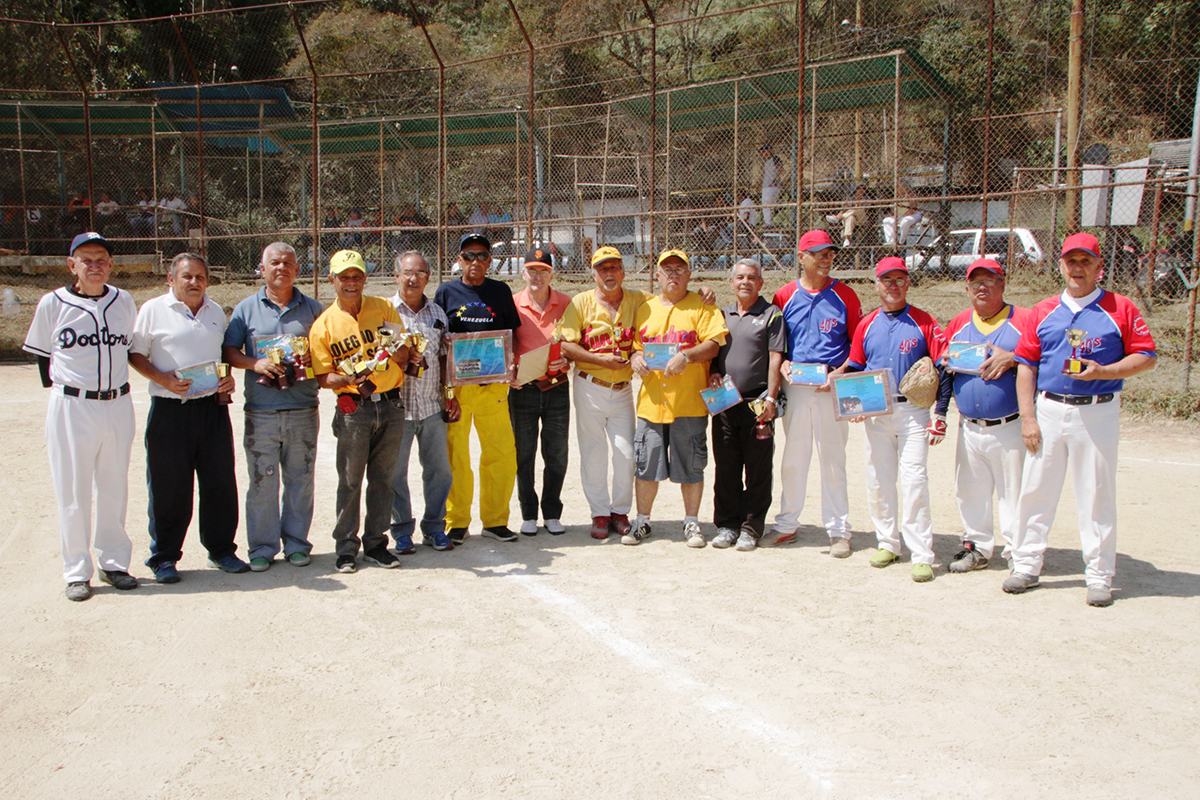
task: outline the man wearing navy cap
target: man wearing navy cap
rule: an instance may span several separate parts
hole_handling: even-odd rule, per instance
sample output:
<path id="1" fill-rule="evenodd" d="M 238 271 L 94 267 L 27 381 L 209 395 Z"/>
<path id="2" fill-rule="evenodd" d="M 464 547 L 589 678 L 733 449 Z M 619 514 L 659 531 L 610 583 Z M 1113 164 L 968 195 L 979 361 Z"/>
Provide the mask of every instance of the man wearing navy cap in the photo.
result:
<path id="1" fill-rule="evenodd" d="M 547 531 L 554 535 L 563 534 L 561 490 L 567 469 L 570 416 L 570 402 L 567 363 L 561 356 L 561 347 L 554 348 L 555 329 L 561 320 L 572 298 L 550 287 L 554 274 L 554 257 L 549 249 L 537 248 L 526 253 L 522 275 L 528 287 L 513 297 L 521 323 L 513 346 L 518 361 L 532 353 L 549 355 L 560 353 L 547 362 L 547 373 L 532 376 L 523 384 L 514 378 L 509 393 L 509 407 L 516 448 L 517 486 L 523 521 L 520 531 L 523 535 L 536 535 L 538 528 L 539 497 L 535 485 L 535 463 L 540 432 L 543 466 L 540 508 Z"/>
<path id="2" fill-rule="evenodd" d="M 1016 349 L 1018 394 L 1022 436 L 1027 449 L 1018 512 L 1017 537 L 1013 547 L 1013 572 L 1003 585 L 1004 592 L 1018 594 L 1038 586 L 1049 535 L 1069 465 L 1075 490 L 1082 554 L 1086 565 L 1087 605 L 1101 607 L 1111 605 L 1116 555 L 1116 513 L 1115 490 L 1120 419 L 1120 395 L 1124 379 L 1152 369 L 1156 362 L 1155 343 L 1141 314 L 1129 299 L 1098 287 L 1103 265 L 1096 237 L 1079 232 L 1065 239 L 1058 267 L 1066 282 L 1065 292 L 1038 303 Z"/>
<path id="3" fill-rule="evenodd" d="M 454 391 L 462 416 L 448 425 L 447 434 L 453 481 L 447 503 L 447 522 L 450 540 L 460 545 L 468 534 L 475 479 L 471 467 L 469 445 L 471 425 L 475 425 L 480 441 L 480 517 L 483 524 L 483 535 L 502 541 L 515 541 L 517 537 L 508 527 L 509 507 L 516 476 L 515 445 L 509 411 L 508 386 L 506 382 L 460 386 Z M 492 260 L 490 240 L 481 233 L 467 233 L 460 241 L 458 264 L 461 268 L 461 278 L 440 284 L 433 299 L 447 314 L 450 333 L 516 330 L 522 325 L 511 292 L 505 283 L 485 277 Z"/>
<path id="4" fill-rule="evenodd" d="M 812 384 L 801 378 L 793 379 L 792 364 L 811 369 L 828 373 L 841 370 L 850 352 L 851 340 L 861 318 L 861 304 L 854 290 L 829 276 L 837 249 L 826 231 L 807 231 L 799 241 L 799 277 L 775 293 L 773 304 L 782 310 L 787 336 L 783 376 L 788 412 L 784 417 L 785 443 L 780 477 L 782 486 L 781 506 L 771 530 L 759 542 L 764 547 L 795 541 L 805 502 L 809 466 L 815 445 L 821 473 L 822 521 L 830 540 L 830 555 L 836 558 L 847 558 L 851 552 L 845 452 L 848 435 L 848 422 L 836 420 L 833 398 L 828 382 Z"/>
<path id="5" fill-rule="evenodd" d="M 1030 311 L 1004 302 L 1005 269 L 993 259 L 978 259 L 969 266 L 966 281 L 971 307 L 952 319 L 946 333 L 951 350 L 944 359 L 960 418 L 955 464 L 956 496 L 963 527 L 962 548 L 949 565 L 949 572 L 962 573 L 987 568 L 994 549 L 993 493 L 998 501 L 1000 529 L 1004 542 L 1004 555 L 1007 559 L 1015 536 L 1016 512 L 1024 460 L 1024 448 L 1020 431 L 1016 385 L 1016 367 L 1013 352 L 1029 319 Z M 954 348 L 968 349 L 981 345 L 985 352 L 984 362 L 956 369 L 956 362 L 964 362 Z"/>
<path id="6" fill-rule="evenodd" d="M 127 476 L 134 430 L 134 414 L 128 379 L 128 358 L 136 315 L 135 303 L 129 293 L 106 284 L 112 268 L 112 246 L 96 231 L 76 235 L 71 245 L 68 266 L 75 282 L 41 297 L 22 349 L 37 357 L 43 385 L 52 389 L 46 416 L 45 435 L 57 505 L 67 599 L 81 602 L 91 597 L 90 579 L 94 570 L 91 550 L 94 543 L 102 581 L 122 590 L 136 589 L 138 581 L 128 574 L 133 549 L 125 528 L 127 501 Z M 91 525 L 93 498 L 95 503 L 95 526 Z"/>

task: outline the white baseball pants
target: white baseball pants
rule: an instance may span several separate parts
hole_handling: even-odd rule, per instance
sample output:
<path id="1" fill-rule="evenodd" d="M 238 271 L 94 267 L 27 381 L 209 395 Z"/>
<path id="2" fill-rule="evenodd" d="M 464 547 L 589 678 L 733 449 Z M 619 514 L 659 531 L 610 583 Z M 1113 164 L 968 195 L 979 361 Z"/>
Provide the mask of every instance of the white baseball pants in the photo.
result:
<path id="1" fill-rule="evenodd" d="M 1041 574 L 1049 532 L 1052 526 L 1069 466 L 1075 491 L 1080 539 L 1087 585 L 1110 588 L 1115 571 L 1116 549 L 1116 475 L 1120 420 L 1120 394 L 1111 402 L 1086 406 L 1071 406 L 1038 396 L 1036 410 L 1043 444 L 1036 455 L 1026 452 L 1018 512 L 1017 536 L 1013 549 L 1014 571 L 1035 576 Z"/>
<path id="2" fill-rule="evenodd" d="M 980 554 L 990 559 L 994 550 L 993 493 L 998 501 L 1000 531 L 1004 544 L 1002 556 L 1007 557 L 1010 553 L 1017 529 L 1017 508 L 1026 450 L 1022 441 L 1020 420 L 1016 420 L 996 426 L 984 427 L 961 418 L 956 450 L 955 478 L 957 503 L 964 530 L 963 540 L 972 542 Z"/>
<path id="3" fill-rule="evenodd" d="M 865 447 L 868 505 L 876 533 L 879 548 L 899 555 L 901 551 L 901 538 L 912 554 L 913 564 L 934 564 L 933 541 L 927 468 L 928 443 L 926 429 L 930 420 L 930 411 L 905 402 L 895 404 L 893 415 L 868 418 L 865 422 Z M 898 505 L 897 476 L 900 480 L 902 509 Z"/>
<path id="4" fill-rule="evenodd" d="M 835 406 L 832 392 L 816 392 L 815 387 L 785 384 L 787 407 L 783 420 L 785 436 L 780 475 L 782 489 L 780 510 L 775 518 L 773 528 L 783 533 L 792 533 L 800 526 L 800 517 L 805 505 L 809 468 L 815 443 L 821 475 L 822 515 L 823 524 L 830 537 L 851 538 L 846 470 L 846 448 L 849 424 L 835 420 Z"/>
<path id="5" fill-rule="evenodd" d="M 600 386 L 577 374 L 573 380 L 572 395 L 574 402 L 582 487 L 593 517 L 629 513 L 633 499 L 634 453 L 633 442 L 636 422 L 632 386 L 628 385 L 618 391 Z M 612 470 L 611 495 L 608 472 L 610 447 Z"/>
<path id="6" fill-rule="evenodd" d="M 763 187 L 761 195 L 763 222 L 765 227 L 770 227 L 773 223 L 773 216 L 774 206 L 780 192 L 780 187 L 773 186 Z"/>
<path id="7" fill-rule="evenodd" d="M 58 508 L 64 580 L 70 582 L 91 580 L 94 570 L 90 549 L 93 543 L 92 508 L 95 503 L 94 544 L 98 563 L 102 570 L 127 572 L 131 562 L 132 546 L 125 529 L 128 489 L 127 478 L 134 431 L 134 415 L 132 397 L 128 395 L 107 401 L 65 397 L 56 386 L 48 402 L 45 436 Z"/>

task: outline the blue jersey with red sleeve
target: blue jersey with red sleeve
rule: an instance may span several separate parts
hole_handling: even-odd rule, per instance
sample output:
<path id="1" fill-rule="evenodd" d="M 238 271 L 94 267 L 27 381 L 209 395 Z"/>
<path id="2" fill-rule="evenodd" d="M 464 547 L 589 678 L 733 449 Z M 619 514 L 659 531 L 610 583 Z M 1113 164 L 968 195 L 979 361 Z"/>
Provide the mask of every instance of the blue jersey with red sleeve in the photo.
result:
<path id="1" fill-rule="evenodd" d="M 1008 370 L 997 379 L 985 380 L 979 375 L 951 372 L 953 393 L 960 415 L 974 419 L 1000 419 L 1018 412 L 1018 401 L 1016 389 L 1016 368 Z M 1029 309 L 1009 305 L 1005 320 L 988 333 L 981 332 L 973 309 L 964 310 L 950 322 L 946 330 L 947 341 L 979 344 L 988 343 L 999 349 L 1014 353 L 1022 334 L 1032 318 Z"/>
<path id="2" fill-rule="evenodd" d="M 825 288 L 813 293 L 800 286 L 798 280 L 781 287 L 774 296 L 772 303 L 782 310 L 787 336 L 786 359 L 800 363 L 822 363 L 831 368 L 839 368 L 849 356 L 851 339 L 861 319 L 861 304 L 855 292 L 843 283 L 832 279 Z"/>
<path id="3" fill-rule="evenodd" d="M 864 318 L 855 331 L 849 357 L 849 365 L 860 370 L 890 369 L 893 390 L 897 390 L 901 379 L 916 362 L 928 354 L 936 363 L 944 354 L 946 343 L 945 335 L 937 321 L 928 313 L 910 304 L 896 316 L 889 315 L 882 308 L 874 310 Z"/>
<path id="4" fill-rule="evenodd" d="M 1015 352 L 1018 362 L 1038 368 L 1037 389 L 1067 395 L 1096 395 L 1122 391 L 1123 380 L 1102 380 L 1084 381 L 1062 374 L 1064 362 L 1074 357 L 1089 359 L 1103 365 L 1116 363 L 1127 355 L 1136 353 L 1156 357 L 1156 345 L 1144 320 L 1134 303 L 1125 296 L 1099 289 L 1099 295 L 1078 311 L 1069 306 L 1062 295 L 1043 300 L 1033 308 L 1031 323 L 1025 329 Z M 1083 330 L 1083 343 L 1075 350 L 1068 340 L 1066 331 Z"/>

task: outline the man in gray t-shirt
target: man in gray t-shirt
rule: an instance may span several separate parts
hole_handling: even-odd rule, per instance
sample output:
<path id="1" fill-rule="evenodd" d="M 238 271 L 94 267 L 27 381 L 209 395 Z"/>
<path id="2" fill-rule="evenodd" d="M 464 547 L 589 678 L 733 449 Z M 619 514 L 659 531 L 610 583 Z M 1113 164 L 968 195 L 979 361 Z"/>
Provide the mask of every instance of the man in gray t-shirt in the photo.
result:
<path id="1" fill-rule="evenodd" d="M 714 520 L 719 532 L 712 542 L 714 547 L 725 548 L 736 543 L 738 550 L 752 550 L 762 535 L 772 493 L 773 423 L 782 382 L 781 366 L 787 343 L 782 312 L 760 296 L 763 283 L 760 265 L 753 259 L 741 259 L 734 265 L 730 280 L 736 301 L 722 310 L 729 335 L 714 361 L 709 385 L 716 388 L 728 375 L 742 397 L 741 402 L 713 416 L 713 450 L 715 466 L 714 497 Z M 749 404 L 761 400 L 761 411 L 755 411 Z"/>

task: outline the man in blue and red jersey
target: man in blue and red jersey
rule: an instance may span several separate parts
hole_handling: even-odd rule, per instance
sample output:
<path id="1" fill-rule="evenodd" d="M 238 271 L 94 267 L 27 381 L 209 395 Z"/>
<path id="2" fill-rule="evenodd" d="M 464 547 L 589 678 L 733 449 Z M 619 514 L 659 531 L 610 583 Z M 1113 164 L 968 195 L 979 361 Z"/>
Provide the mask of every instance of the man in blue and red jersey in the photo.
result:
<path id="1" fill-rule="evenodd" d="M 1087 590 L 1087 605 L 1111 606 L 1116 554 L 1116 514 L 1115 487 L 1120 418 L 1120 395 L 1124 379 L 1153 368 L 1156 362 L 1155 343 L 1140 312 L 1128 298 L 1097 287 L 1103 265 L 1096 237 L 1079 232 L 1064 240 L 1059 265 L 1067 290 L 1036 305 L 1015 353 L 1018 364 L 1017 387 L 1023 439 L 1027 449 L 1018 514 L 1017 537 L 1013 547 L 1013 572 L 1003 585 L 1004 592 L 1017 594 L 1038 586 L 1044 555 L 1068 466 L 1072 472 Z"/>
<path id="2" fill-rule="evenodd" d="M 932 420 L 929 409 L 918 406 L 897 393 L 892 414 L 865 419 L 868 504 L 880 548 L 869 562 L 875 567 L 885 567 L 900 558 L 901 534 L 913 557 L 912 578 L 918 583 L 933 580 L 934 551 L 926 459 L 929 445 L 939 443 L 945 435 L 945 417 L 950 395 L 949 381 L 941 380 Z M 909 276 L 904 260 L 887 256 L 876 265 L 876 287 L 882 306 L 866 315 L 855 331 L 847 364 L 847 370 L 889 370 L 892 387 L 898 387 L 901 379 L 917 361 L 928 355 L 937 364 L 946 349 L 945 335 L 932 315 L 907 303 Z M 897 503 L 897 472 L 902 489 L 902 507 Z"/>
<path id="3" fill-rule="evenodd" d="M 850 352 L 850 341 L 861 317 L 861 303 L 853 290 L 828 276 L 837 250 L 826 231 L 817 230 L 804 233 L 799 242 L 800 269 L 798 279 L 782 287 L 774 296 L 773 305 L 782 310 L 787 334 L 787 349 L 783 366 L 788 411 L 784 418 L 785 440 L 780 478 L 782 486 L 781 507 L 772 528 L 759 542 L 762 547 L 794 541 L 805 502 L 808 471 L 815 441 L 821 472 L 823 524 L 830 538 L 830 555 L 841 559 L 850 556 L 849 507 L 845 459 L 848 423 L 836 419 L 833 397 L 828 385 L 793 383 L 791 365 L 822 365 L 828 373 L 841 370 Z"/>
<path id="4" fill-rule="evenodd" d="M 1004 541 L 1003 556 L 1008 559 L 1015 536 L 1017 507 L 1025 452 L 1020 430 L 1016 386 L 1016 365 L 1013 352 L 1029 319 L 1030 311 L 1004 302 L 1005 269 L 993 259 L 977 259 L 967 270 L 967 295 L 973 305 L 954 318 L 945 330 L 949 344 L 984 345 L 987 358 L 969 371 L 956 371 L 953 348 L 945 360 L 960 417 L 955 466 L 956 498 L 963 526 L 962 548 L 949 565 L 949 572 L 963 573 L 987 568 L 994 549 L 993 493 L 998 500 L 1000 531 Z"/>

